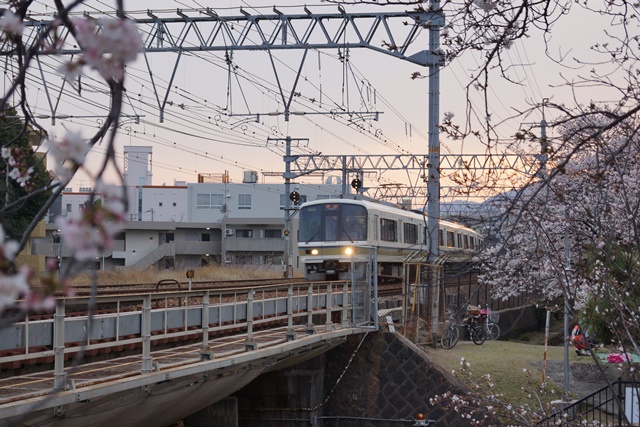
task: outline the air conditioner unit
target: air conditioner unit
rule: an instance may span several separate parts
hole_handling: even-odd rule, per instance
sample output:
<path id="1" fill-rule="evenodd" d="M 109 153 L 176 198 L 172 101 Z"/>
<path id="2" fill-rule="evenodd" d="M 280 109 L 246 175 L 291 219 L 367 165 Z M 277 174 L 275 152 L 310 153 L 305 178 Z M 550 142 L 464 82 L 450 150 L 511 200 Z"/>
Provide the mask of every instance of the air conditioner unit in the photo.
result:
<path id="1" fill-rule="evenodd" d="M 225 235 L 228 236 L 233 236 L 234 234 L 234 230 L 232 229 L 225 229 Z"/>

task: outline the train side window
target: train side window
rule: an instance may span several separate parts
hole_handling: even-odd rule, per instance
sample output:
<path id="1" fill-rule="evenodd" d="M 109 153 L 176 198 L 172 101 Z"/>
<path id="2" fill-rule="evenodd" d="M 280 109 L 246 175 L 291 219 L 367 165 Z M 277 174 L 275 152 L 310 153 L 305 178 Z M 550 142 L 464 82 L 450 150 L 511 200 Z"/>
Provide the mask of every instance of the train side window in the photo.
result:
<path id="1" fill-rule="evenodd" d="M 463 248 L 463 243 L 462 234 L 460 233 L 456 233 L 457 235 L 457 247 L 459 248 Z"/>
<path id="2" fill-rule="evenodd" d="M 417 244 L 418 242 L 418 226 L 415 224 L 408 223 L 404 223 L 404 243 L 411 244 Z"/>
<path id="3" fill-rule="evenodd" d="M 464 249 L 469 249 L 469 236 L 465 235 L 463 235 Z"/>
<path id="4" fill-rule="evenodd" d="M 444 247 L 444 233 L 442 229 L 439 229 L 438 237 L 439 241 L 439 243 L 438 243 L 440 247 Z"/>
<path id="5" fill-rule="evenodd" d="M 381 234 L 380 239 L 384 241 L 395 242 L 397 241 L 397 230 L 396 221 L 384 218 L 381 218 L 380 225 L 381 230 Z"/>
<path id="6" fill-rule="evenodd" d="M 470 236 L 469 239 L 470 249 L 475 249 L 475 238 L 472 236 Z"/>
<path id="7" fill-rule="evenodd" d="M 455 235 L 453 231 L 447 231 L 447 247 L 455 247 Z"/>

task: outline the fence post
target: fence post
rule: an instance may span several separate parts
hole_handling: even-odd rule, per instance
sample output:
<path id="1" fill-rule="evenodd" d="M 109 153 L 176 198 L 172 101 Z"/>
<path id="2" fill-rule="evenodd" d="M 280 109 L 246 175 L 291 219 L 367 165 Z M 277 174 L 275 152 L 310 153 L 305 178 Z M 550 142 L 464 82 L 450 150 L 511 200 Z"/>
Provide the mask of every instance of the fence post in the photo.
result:
<path id="1" fill-rule="evenodd" d="M 622 379 L 623 378 L 619 377 L 617 383 L 618 384 L 617 391 L 617 402 L 621 404 L 619 405 L 618 410 L 618 426 L 622 426 L 623 417 L 623 413 L 625 408 L 624 399 L 623 401 L 624 397 L 622 394 Z M 632 411 L 631 418 L 629 419 L 633 420 L 634 419 L 633 414 L 633 410 L 635 405 L 632 405 Z"/>
<path id="2" fill-rule="evenodd" d="M 287 293 L 287 326 L 286 337 L 287 341 L 291 341 L 296 339 L 297 335 L 294 330 L 293 327 L 293 285 L 289 285 Z"/>
<path id="3" fill-rule="evenodd" d="M 256 350 L 257 346 L 253 338 L 253 305 L 254 299 L 253 297 L 254 293 L 254 289 L 249 289 L 247 299 L 247 307 L 246 311 L 247 315 L 247 339 L 245 343 L 245 350 Z"/>
<path id="4" fill-rule="evenodd" d="M 203 338 L 203 345 L 206 346 L 208 345 L 209 337 L 208 338 L 209 326 L 209 305 L 210 291 L 206 290 L 203 295 L 202 308 L 202 321 L 201 319 Z"/>
<path id="5" fill-rule="evenodd" d="M 65 385 L 66 375 L 64 371 L 64 348 L 65 338 L 64 334 L 65 304 L 65 299 L 57 299 L 54 317 L 53 333 L 54 355 L 54 391 L 61 391 L 65 389 Z"/>
<path id="6" fill-rule="evenodd" d="M 343 286 L 343 293 L 342 318 L 342 327 L 345 328 L 348 326 L 348 301 L 349 295 L 348 288 L 348 282 L 344 282 L 346 283 Z"/>
<path id="7" fill-rule="evenodd" d="M 151 295 L 146 295 L 143 299 L 141 326 L 142 348 L 142 366 L 141 370 L 142 374 L 148 373 L 152 371 L 152 359 L 150 347 L 151 335 Z"/>
<path id="8" fill-rule="evenodd" d="M 331 319 L 332 311 L 332 282 L 327 283 L 326 300 L 326 316 L 325 331 L 331 331 L 335 329 Z"/>
<path id="9" fill-rule="evenodd" d="M 307 321 L 306 330 L 307 334 L 311 335 L 316 333 L 315 327 L 313 323 L 313 285 L 311 282 L 308 286 L 307 305 Z"/>

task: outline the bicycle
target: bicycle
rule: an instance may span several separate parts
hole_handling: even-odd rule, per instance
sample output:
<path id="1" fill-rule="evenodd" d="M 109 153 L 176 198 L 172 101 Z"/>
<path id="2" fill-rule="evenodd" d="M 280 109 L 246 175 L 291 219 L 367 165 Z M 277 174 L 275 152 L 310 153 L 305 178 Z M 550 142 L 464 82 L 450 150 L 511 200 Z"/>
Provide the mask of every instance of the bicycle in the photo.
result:
<path id="1" fill-rule="evenodd" d="M 499 318 L 499 314 L 492 313 L 487 303 L 484 310 L 483 308 L 480 312 L 480 320 L 486 332 L 487 339 L 492 340 L 497 340 L 500 335 L 501 330 L 497 322 Z"/>
<path id="2" fill-rule="evenodd" d="M 468 315 L 461 321 L 457 320 L 463 317 L 459 315 L 460 311 L 458 309 L 456 314 L 455 310 L 452 317 L 448 322 L 444 332 L 441 337 L 441 343 L 443 348 L 450 349 L 456 345 L 459 339 L 459 326 L 463 326 L 468 330 L 471 340 L 477 345 L 482 345 L 486 339 L 486 332 L 482 326 L 482 324 L 478 322 L 478 315 Z"/>

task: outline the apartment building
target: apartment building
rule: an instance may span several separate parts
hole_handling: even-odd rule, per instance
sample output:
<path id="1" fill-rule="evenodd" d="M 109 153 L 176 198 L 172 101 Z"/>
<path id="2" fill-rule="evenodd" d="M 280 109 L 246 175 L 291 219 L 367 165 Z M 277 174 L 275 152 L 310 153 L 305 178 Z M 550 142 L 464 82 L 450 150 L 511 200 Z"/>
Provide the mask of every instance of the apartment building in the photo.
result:
<path id="1" fill-rule="evenodd" d="M 285 268 L 289 264 L 294 271 L 298 269 L 296 237 L 298 228 L 295 210 L 285 216 L 285 202 L 288 197 L 284 184 L 259 183 L 257 171 L 245 171 L 240 182 L 235 182 L 226 174 L 192 183 L 178 181 L 170 185 L 154 185 L 151 167 L 151 147 L 139 147 L 127 146 L 125 151 L 124 180 L 128 203 L 123 231 L 117 236 L 114 247 L 87 265 L 88 269 L 113 269 L 182 268 L 186 269 L 214 263 L 259 265 L 276 269 Z M 83 207 L 90 197 L 91 188 L 66 189 L 52 207 L 47 224 L 46 237 L 34 239 L 32 253 L 59 260 L 63 265 L 71 254 L 60 235 L 54 222 L 56 217 L 70 215 Z M 321 199 L 340 198 L 343 186 L 333 178 L 329 184 L 292 184 L 291 188 L 301 194 L 301 202 Z"/>

